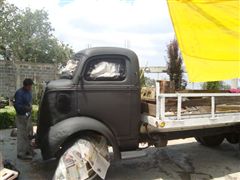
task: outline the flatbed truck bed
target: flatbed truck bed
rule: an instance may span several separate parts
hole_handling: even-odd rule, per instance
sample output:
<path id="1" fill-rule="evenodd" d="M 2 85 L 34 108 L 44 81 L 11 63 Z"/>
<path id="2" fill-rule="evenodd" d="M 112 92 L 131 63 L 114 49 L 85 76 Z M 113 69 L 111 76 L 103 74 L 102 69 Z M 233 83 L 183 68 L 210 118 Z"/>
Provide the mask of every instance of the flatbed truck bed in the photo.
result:
<path id="1" fill-rule="evenodd" d="M 199 129 L 211 128 L 228 126 L 240 124 L 240 110 L 233 112 L 226 112 L 216 113 L 216 103 L 215 101 L 217 97 L 240 97 L 239 93 L 209 93 L 158 93 L 160 92 L 158 83 L 156 83 L 156 116 L 151 116 L 143 112 L 141 119 L 143 122 L 148 124 L 153 127 L 159 129 L 154 132 L 164 132 L 181 131 Z M 182 106 L 183 98 L 191 98 L 194 97 L 211 97 L 211 105 L 210 107 L 211 111 L 210 113 L 188 114 L 182 114 Z M 177 105 L 176 109 L 177 109 L 176 115 L 166 115 L 165 109 L 166 105 L 166 98 L 177 98 Z"/>

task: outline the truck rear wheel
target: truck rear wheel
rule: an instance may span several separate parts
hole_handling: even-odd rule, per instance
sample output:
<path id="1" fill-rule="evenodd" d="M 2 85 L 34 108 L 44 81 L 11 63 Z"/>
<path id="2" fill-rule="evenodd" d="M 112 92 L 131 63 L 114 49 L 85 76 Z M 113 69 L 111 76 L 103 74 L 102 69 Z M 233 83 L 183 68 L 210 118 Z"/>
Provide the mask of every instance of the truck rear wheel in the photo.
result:
<path id="1" fill-rule="evenodd" d="M 222 135 L 215 135 L 213 136 L 209 136 L 199 137 L 195 137 L 196 141 L 205 146 L 210 147 L 214 147 L 218 146 L 223 142 L 224 138 L 224 136 Z"/>
<path id="2" fill-rule="evenodd" d="M 227 134 L 226 136 L 226 139 L 229 143 L 234 144 L 240 143 L 239 142 L 239 138 L 240 138 L 239 134 L 235 133 L 231 134 Z"/>

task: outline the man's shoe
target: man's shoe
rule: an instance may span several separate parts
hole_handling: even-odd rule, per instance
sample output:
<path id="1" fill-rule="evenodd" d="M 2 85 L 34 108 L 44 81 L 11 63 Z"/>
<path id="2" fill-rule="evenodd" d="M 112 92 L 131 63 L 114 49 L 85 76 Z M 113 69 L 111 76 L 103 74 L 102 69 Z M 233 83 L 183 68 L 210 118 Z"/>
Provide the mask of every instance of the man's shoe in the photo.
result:
<path id="1" fill-rule="evenodd" d="M 20 156 L 22 155 L 17 155 L 17 158 L 23 160 L 32 160 L 34 158 L 30 155 L 28 155 Z"/>

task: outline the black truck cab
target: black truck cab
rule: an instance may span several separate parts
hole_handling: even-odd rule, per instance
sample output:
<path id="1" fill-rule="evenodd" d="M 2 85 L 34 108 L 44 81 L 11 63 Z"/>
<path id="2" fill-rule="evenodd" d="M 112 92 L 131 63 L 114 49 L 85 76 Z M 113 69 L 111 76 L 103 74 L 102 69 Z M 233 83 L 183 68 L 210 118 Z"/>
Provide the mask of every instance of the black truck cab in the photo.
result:
<path id="1" fill-rule="evenodd" d="M 120 151 L 127 150 L 133 150 L 138 148 L 139 139 L 140 117 L 141 119 L 139 70 L 138 57 L 133 51 L 122 48 L 115 48 L 101 47 L 97 48 L 92 48 L 81 51 L 74 56 L 78 62 L 78 66 L 70 79 L 62 79 L 51 81 L 46 85 L 40 105 L 39 113 L 37 137 L 37 142 L 41 149 L 44 160 L 54 157 L 63 144 L 77 136 L 81 136 L 82 132 L 91 132 L 100 134 L 106 137 L 109 143 L 112 147 L 116 158 L 120 158 Z"/>

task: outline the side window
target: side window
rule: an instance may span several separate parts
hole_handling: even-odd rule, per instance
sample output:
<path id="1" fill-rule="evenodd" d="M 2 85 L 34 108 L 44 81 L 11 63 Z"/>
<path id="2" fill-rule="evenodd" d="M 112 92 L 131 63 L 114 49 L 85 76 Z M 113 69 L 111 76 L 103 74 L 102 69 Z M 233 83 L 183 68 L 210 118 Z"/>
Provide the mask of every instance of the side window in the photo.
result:
<path id="1" fill-rule="evenodd" d="M 126 77 L 126 63 L 125 59 L 118 58 L 114 59 L 106 58 L 101 58 L 99 59 L 95 59 L 88 62 L 85 72 L 84 77 L 87 81 L 123 81 Z"/>

